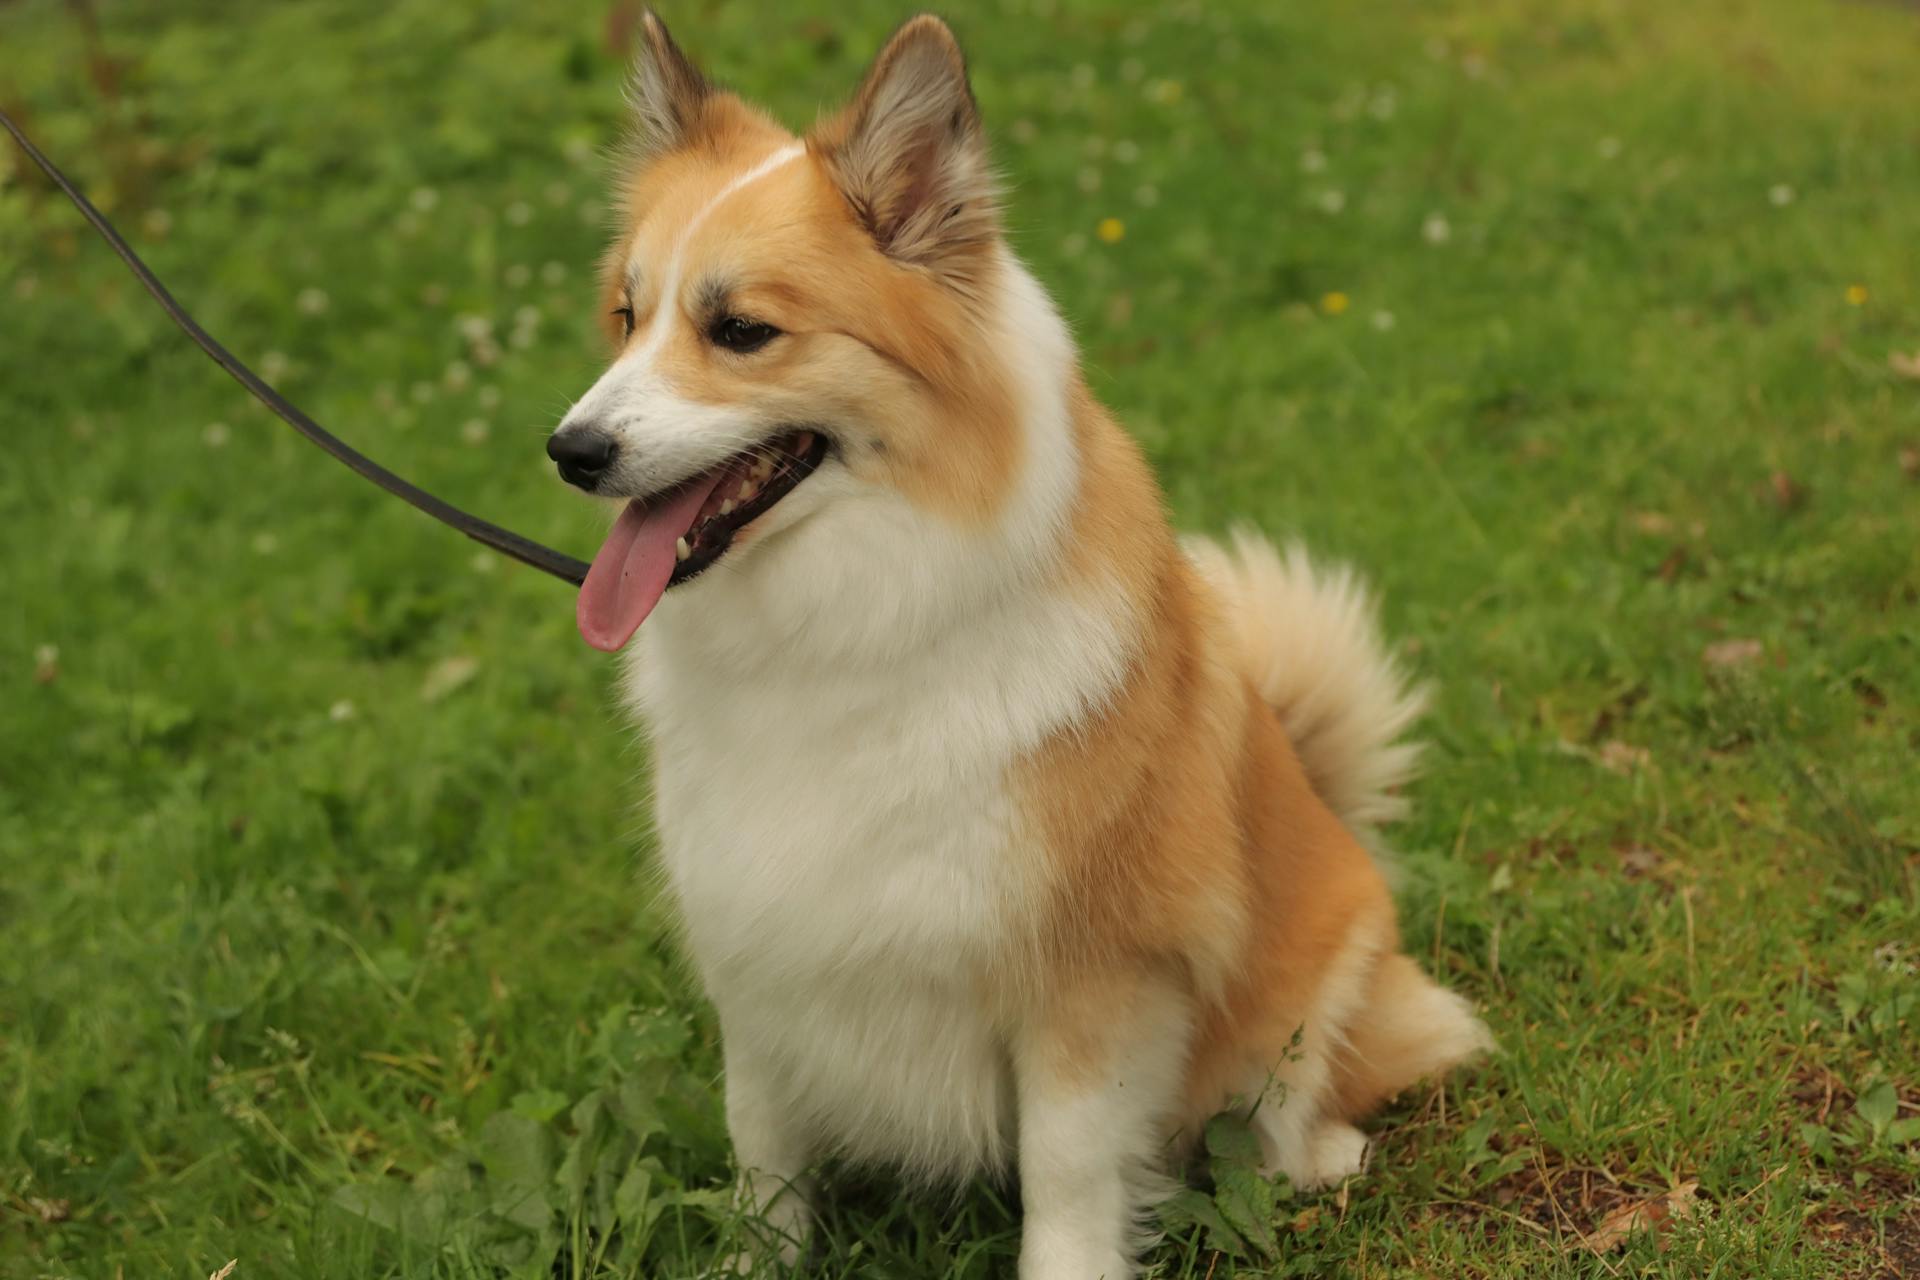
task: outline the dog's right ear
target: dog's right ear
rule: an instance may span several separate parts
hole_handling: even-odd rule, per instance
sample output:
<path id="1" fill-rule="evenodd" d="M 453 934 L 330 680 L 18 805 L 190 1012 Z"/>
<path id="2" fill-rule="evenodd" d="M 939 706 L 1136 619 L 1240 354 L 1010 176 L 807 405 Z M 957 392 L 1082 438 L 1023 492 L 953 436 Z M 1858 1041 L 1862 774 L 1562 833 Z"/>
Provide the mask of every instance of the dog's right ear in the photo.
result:
<path id="1" fill-rule="evenodd" d="M 642 157 L 647 160 L 689 144 L 696 132 L 707 100 L 714 92 L 713 87 L 676 44 L 659 16 L 649 8 L 642 15 L 631 93 L 638 127 L 637 143 Z"/>

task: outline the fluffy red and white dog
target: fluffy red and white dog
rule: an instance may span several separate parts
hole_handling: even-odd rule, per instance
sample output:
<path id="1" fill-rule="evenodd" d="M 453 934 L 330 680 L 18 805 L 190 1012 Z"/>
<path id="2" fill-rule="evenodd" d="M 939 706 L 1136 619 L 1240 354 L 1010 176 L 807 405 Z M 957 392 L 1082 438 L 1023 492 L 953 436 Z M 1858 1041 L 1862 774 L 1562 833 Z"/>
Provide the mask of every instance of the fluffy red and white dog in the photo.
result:
<path id="1" fill-rule="evenodd" d="M 724 1037 L 726 1110 L 745 1193 L 789 1259 L 808 1225 L 809 1168 L 829 1155 L 893 1165 L 918 1182 L 1017 1168 L 1025 1219 L 1020 1271 L 1025 1280 L 1129 1276 L 1135 1229 L 1183 1140 L 1223 1108 L 1249 1108 L 1269 1166 L 1308 1186 L 1356 1173 L 1368 1146 L 1355 1122 L 1388 1096 L 1486 1046 L 1482 1023 L 1398 949 L 1394 905 L 1368 848 L 1414 758 L 1396 739 L 1419 709 L 1376 635 L 1368 600 L 1353 578 L 1244 535 L 1229 549 L 1175 539 L 1142 454 L 1087 391 L 1066 325 L 1002 237 L 994 177 L 960 49 L 939 19 L 912 19 L 883 48 L 850 105 L 801 138 L 707 81 L 649 14 L 634 84 L 640 138 L 620 192 L 621 230 L 603 265 L 616 356 L 547 445 L 566 480 L 624 504 L 578 598 L 579 630 L 598 649 L 626 649 L 626 692 L 652 740 L 655 806 L 667 880 Z"/>

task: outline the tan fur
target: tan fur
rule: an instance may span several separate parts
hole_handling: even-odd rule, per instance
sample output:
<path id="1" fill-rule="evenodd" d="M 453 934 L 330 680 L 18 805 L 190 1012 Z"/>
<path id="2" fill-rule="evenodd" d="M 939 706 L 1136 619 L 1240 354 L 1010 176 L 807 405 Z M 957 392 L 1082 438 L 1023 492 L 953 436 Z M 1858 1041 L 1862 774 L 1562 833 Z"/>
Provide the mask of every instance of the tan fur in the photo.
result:
<path id="1" fill-rule="evenodd" d="M 774 325 L 788 335 L 774 359 L 742 361 L 703 342 L 695 324 L 678 327 L 666 369 L 679 393 L 703 402 L 777 399 L 783 390 L 798 404 L 842 403 L 841 422 L 867 425 L 869 432 L 848 442 L 848 465 L 875 472 L 929 509 L 973 524 L 991 518 L 1011 484 L 1018 454 L 1011 394 L 997 365 L 970 356 L 979 326 L 978 306 L 933 274 L 900 271 L 855 217 L 828 164 L 813 150 L 806 158 L 731 198 L 725 219 L 708 222 L 683 249 L 691 282 L 708 269 L 729 286 L 730 310 Z M 685 148 L 645 158 L 628 178 L 626 229 L 601 263 L 604 310 L 631 304 L 639 333 L 651 318 L 659 282 L 639 278 L 630 293 L 626 265 L 635 256 L 664 262 L 679 228 L 740 171 L 794 138 L 729 93 L 713 92 Z M 970 268 L 977 284 L 991 280 L 991 268 L 983 263 Z M 609 318 L 608 335 L 620 343 L 622 321 Z"/>
<path id="2" fill-rule="evenodd" d="M 1050 863 L 1051 894 L 1035 958 L 1042 1003 L 1066 1023 L 1100 1023 L 1102 1007 L 1124 998 L 1112 975 L 1133 974 L 1143 982 L 1176 972 L 1201 1012 L 1189 1058 L 1186 1129 L 1248 1096 L 1249 1083 L 1269 1077 L 1286 1084 L 1297 1031 L 1304 1051 L 1327 1059 L 1339 1115 L 1357 1117 L 1386 1097 L 1484 1047 L 1475 1022 L 1399 954 L 1387 885 L 1369 855 L 1316 787 L 1255 678 L 1274 684 L 1257 625 L 1229 611 L 1246 600 L 1223 600 L 1180 550 L 1166 524 L 1157 489 L 1138 449 L 1084 394 L 1076 417 L 1084 477 L 1071 572 L 1089 583 L 1120 582 L 1140 617 L 1139 655 L 1127 687 L 1092 722 L 1036 752 L 1021 786 Z M 1329 971 L 1344 963 L 1353 968 L 1360 1006 L 1330 1025 L 1315 1023 Z"/>
<path id="3" fill-rule="evenodd" d="M 1401 954 L 1388 886 L 1361 840 L 1398 814 L 1413 752 L 1393 744 L 1419 707 L 1381 650 L 1359 587 L 1243 537 L 1230 552 L 1176 541 L 1146 459 L 1076 378 L 1071 409 L 1077 486 L 1050 591 L 1114 611 L 1132 638 L 1130 669 L 1104 702 L 1020 759 L 1011 779 L 1038 899 L 1006 904 L 1017 938 L 974 975 L 980 995 L 1047 1090 L 1112 1080 L 1123 1039 L 1157 1016 L 1183 1047 L 1185 1093 L 1164 1127 L 1189 1134 L 1224 1107 L 1256 1105 L 1266 1080 L 1285 1085 L 1301 1131 L 1358 1117 L 1404 1087 L 1485 1047 L 1480 1023 Z M 1010 502 L 1024 463 L 1018 401 L 987 303 L 1003 282 L 996 196 L 958 48 L 936 19 L 909 22 L 885 48 L 850 106 L 817 127 L 800 156 L 735 191 L 732 181 L 795 142 L 792 135 L 732 95 L 711 88 L 649 16 L 638 92 L 655 139 L 639 151 L 624 189 L 624 227 L 603 265 L 604 307 L 631 307 L 640 332 L 660 306 L 684 310 L 652 357 L 677 394 L 695 402 L 831 414 L 843 465 L 962 527 L 984 526 Z M 706 341 L 701 298 L 720 294 L 727 312 L 778 327 L 779 344 L 747 359 Z M 665 298 L 644 264 L 679 262 L 679 296 Z M 698 219 L 725 192 L 725 216 Z"/>

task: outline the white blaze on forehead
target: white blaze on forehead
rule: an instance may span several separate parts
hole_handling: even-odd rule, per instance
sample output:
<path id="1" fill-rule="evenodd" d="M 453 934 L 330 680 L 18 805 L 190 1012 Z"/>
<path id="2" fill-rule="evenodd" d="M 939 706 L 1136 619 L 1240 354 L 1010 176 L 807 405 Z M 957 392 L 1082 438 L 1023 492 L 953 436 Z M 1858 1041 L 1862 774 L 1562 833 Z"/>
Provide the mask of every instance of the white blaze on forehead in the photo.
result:
<path id="1" fill-rule="evenodd" d="M 734 176 L 680 229 L 674 240 L 654 311 L 644 340 L 631 358 L 643 362 L 649 360 L 664 343 L 671 327 L 670 320 L 681 283 L 685 250 L 692 237 L 721 204 L 744 188 L 801 156 L 805 150 L 804 144 L 796 142 L 778 149 L 750 168 Z M 633 272 L 641 265 L 637 253 L 628 260 L 628 272 Z"/>
<path id="2" fill-rule="evenodd" d="M 681 396 L 656 367 L 656 358 L 672 333 L 688 244 L 707 219 L 731 196 L 803 155 L 803 143 L 785 145 L 731 178 L 674 233 L 655 304 L 642 340 L 629 346 L 562 418 L 561 431 L 585 423 L 611 434 L 622 450 L 605 492 L 653 493 L 712 467 L 750 441 L 750 416 L 734 405 L 697 403 Z M 637 255 L 627 263 L 630 274 L 639 267 Z"/>

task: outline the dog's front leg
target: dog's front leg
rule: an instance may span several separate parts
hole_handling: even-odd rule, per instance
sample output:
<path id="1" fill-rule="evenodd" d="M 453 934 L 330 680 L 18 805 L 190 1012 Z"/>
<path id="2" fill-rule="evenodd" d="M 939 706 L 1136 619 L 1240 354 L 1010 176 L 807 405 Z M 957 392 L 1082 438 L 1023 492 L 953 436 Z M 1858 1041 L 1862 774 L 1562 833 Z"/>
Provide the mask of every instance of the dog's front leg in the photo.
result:
<path id="1" fill-rule="evenodd" d="M 1019 1166 L 1024 1214 L 1019 1280 L 1123 1280 L 1133 1274 L 1134 1244 L 1157 1187 L 1165 1186 L 1163 1141 L 1180 1099 L 1192 1020 L 1186 997 L 1158 980 L 1143 977 L 1131 980 L 1106 979 L 1060 991 L 1016 1038 L 1014 1056 L 1018 1090 Z"/>
<path id="2" fill-rule="evenodd" d="M 741 1211 L 754 1220 L 749 1232 L 754 1242 L 753 1253 L 761 1258 L 776 1257 L 789 1266 L 795 1261 L 811 1227 L 810 1182 L 804 1175 L 811 1156 L 775 1066 L 742 1042 L 742 1038 L 728 1033 L 723 1016 L 723 1039 L 727 1120 L 739 1176 L 738 1193 Z"/>

